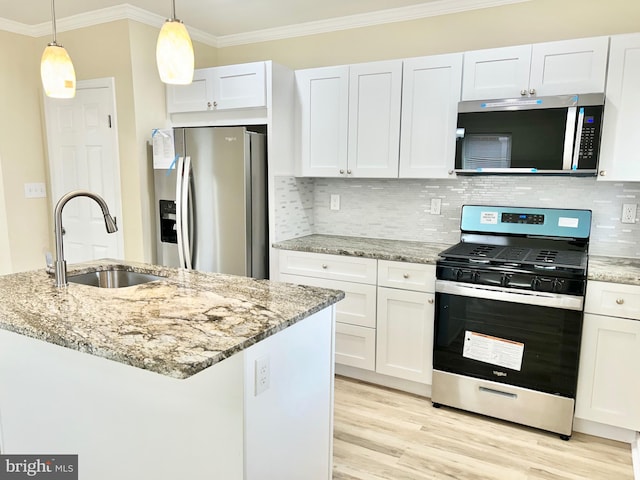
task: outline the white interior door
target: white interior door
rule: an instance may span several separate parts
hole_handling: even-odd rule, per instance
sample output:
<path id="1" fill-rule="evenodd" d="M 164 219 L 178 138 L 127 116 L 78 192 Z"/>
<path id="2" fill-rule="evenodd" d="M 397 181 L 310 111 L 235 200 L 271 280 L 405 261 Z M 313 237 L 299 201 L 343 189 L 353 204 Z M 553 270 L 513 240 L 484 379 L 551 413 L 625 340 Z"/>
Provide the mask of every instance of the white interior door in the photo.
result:
<path id="1" fill-rule="evenodd" d="M 119 226 L 121 225 L 121 200 L 114 82 L 113 78 L 77 82 L 76 98 L 63 100 L 45 97 L 45 111 L 52 201 L 54 208 L 61 196 L 72 190 L 88 190 L 104 198 Z M 107 234 L 102 213 L 97 203 L 87 197 L 78 197 L 70 200 L 63 209 L 64 245 L 65 260 L 70 263 L 85 261 L 101 258 L 123 258 L 123 234 L 121 228 L 114 234 Z"/>

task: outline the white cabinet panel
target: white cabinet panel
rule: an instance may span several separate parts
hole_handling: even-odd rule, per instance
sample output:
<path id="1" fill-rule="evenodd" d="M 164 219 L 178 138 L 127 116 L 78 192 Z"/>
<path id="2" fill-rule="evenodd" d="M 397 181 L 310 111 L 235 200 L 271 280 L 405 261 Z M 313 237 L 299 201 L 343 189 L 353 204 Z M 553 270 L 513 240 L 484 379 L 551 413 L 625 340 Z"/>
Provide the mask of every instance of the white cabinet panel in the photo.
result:
<path id="1" fill-rule="evenodd" d="M 264 61 L 251 63 L 199 69 L 195 70 L 193 83 L 186 85 L 166 85 L 167 109 L 168 113 L 181 113 L 214 110 L 224 110 L 262 107 L 266 107 L 266 66 Z"/>
<path id="2" fill-rule="evenodd" d="M 336 344 L 335 353 L 336 363 L 349 366 L 373 371 L 375 368 L 376 330 L 371 328 L 361 327 L 340 323 L 336 323 Z"/>
<path id="3" fill-rule="evenodd" d="M 584 318 L 584 322 L 577 396 L 576 403 L 576 417 L 632 430 L 640 430 L 640 369 L 640 321 L 586 313 Z"/>
<path id="4" fill-rule="evenodd" d="M 349 88 L 349 66 L 344 66 L 299 70 L 295 72 L 299 130 L 299 150 L 301 158 L 300 175 L 305 176 L 313 176 L 336 177 L 344 175 L 347 169 L 348 102 Z"/>
<path id="5" fill-rule="evenodd" d="M 280 274 L 281 281 L 324 288 L 340 290 L 345 291 L 345 298 L 336 304 L 336 321 L 341 323 L 372 328 L 376 328 L 376 286 L 358 283 L 339 281 L 313 277 L 308 277 L 285 274 Z"/>
<path id="6" fill-rule="evenodd" d="M 523 89 L 528 90 L 531 54 L 531 45 L 517 46 L 466 52 L 464 56 L 462 100 L 477 100 L 520 96 Z"/>
<path id="7" fill-rule="evenodd" d="M 402 70 L 402 60 L 366 63 L 350 66 L 349 98 L 348 174 L 358 177 L 373 177 L 392 178 L 398 176 Z"/>
<path id="8" fill-rule="evenodd" d="M 211 81 L 213 85 L 213 91 L 214 109 L 218 110 L 262 107 L 266 107 L 266 91 L 265 62 L 254 62 L 243 64 L 223 66 L 211 69 Z"/>
<path id="9" fill-rule="evenodd" d="M 640 287 L 633 285 L 620 284 L 604 282 L 590 281 L 587 284 L 587 293 L 585 299 L 585 312 L 612 316 L 640 320 Z"/>
<path id="10" fill-rule="evenodd" d="M 600 170 L 598 180 L 611 181 L 640 181 L 640 138 L 637 127 L 637 114 L 640 109 L 640 44 L 640 33 L 612 36 L 611 41 L 605 107 L 603 121 L 602 139 L 599 166 Z"/>
<path id="11" fill-rule="evenodd" d="M 561 41 L 465 52 L 462 100 L 479 100 L 497 98 L 511 98 L 523 96 L 542 96 L 566 94 L 596 93 L 604 91 L 609 41 L 608 36 Z"/>
<path id="12" fill-rule="evenodd" d="M 194 77 L 192 83 L 188 85 L 166 85 L 167 109 L 168 113 L 205 111 L 209 108 L 213 98 L 213 86 L 208 77 L 207 69 L 199 69 L 194 71 Z"/>
<path id="13" fill-rule="evenodd" d="M 378 309 L 376 356 L 376 372 L 422 383 L 431 384 L 432 375 L 434 298 L 434 294 L 378 287 Z"/>
<path id="14" fill-rule="evenodd" d="M 609 42 L 608 36 L 582 39 L 534 44 L 532 50 L 531 69 L 529 88 L 535 90 L 537 96 L 542 96 L 566 94 L 597 93 L 604 92 Z"/>
<path id="15" fill-rule="evenodd" d="M 457 122 L 457 109 L 461 94 L 462 70 L 463 54 L 452 54 L 408 59 L 403 64 L 402 111 L 399 170 L 399 178 L 447 178 L 453 176 L 455 153 L 455 134 Z"/>
<path id="16" fill-rule="evenodd" d="M 387 287 L 428 292 L 435 292 L 435 265 L 421 264 L 394 261 L 378 260 L 378 285 Z"/>
<path id="17" fill-rule="evenodd" d="M 297 275 L 311 276 L 329 279 L 375 284 L 377 276 L 377 261 L 374 259 L 337 255 L 318 254 L 306 252 L 281 250 L 279 254 L 279 272 Z"/>

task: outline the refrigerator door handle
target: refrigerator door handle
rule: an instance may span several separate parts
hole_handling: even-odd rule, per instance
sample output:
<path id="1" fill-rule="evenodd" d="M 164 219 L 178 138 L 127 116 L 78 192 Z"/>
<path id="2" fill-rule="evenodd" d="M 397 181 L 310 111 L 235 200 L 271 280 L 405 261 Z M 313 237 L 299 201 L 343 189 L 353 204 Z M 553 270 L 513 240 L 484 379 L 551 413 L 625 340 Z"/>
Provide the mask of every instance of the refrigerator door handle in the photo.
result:
<path id="1" fill-rule="evenodd" d="M 191 156 L 186 156 L 184 160 L 184 168 L 182 178 L 181 199 L 181 213 L 182 223 L 181 221 L 183 248 L 184 264 L 187 269 L 192 269 L 191 252 L 191 240 L 189 232 L 189 195 L 191 171 Z"/>
<path id="2" fill-rule="evenodd" d="M 182 178 L 184 175 L 183 171 L 184 159 L 183 157 L 179 157 L 177 162 L 176 171 L 176 193 L 175 197 L 176 207 L 176 224 L 175 224 L 177 239 L 177 246 L 179 261 L 179 267 L 183 269 L 185 265 L 183 245 L 184 241 L 182 235 L 183 228 L 182 226 L 183 222 L 182 215 L 182 196 L 181 192 L 183 183 Z"/>

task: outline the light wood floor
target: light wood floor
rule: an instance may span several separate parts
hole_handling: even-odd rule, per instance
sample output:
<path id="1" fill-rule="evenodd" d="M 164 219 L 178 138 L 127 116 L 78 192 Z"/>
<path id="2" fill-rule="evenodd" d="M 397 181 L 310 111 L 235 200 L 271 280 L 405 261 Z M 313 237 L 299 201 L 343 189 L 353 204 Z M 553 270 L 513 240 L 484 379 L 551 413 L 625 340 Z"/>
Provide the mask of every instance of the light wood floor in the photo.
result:
<path id="1" fill-rule="evenodd" d="M 465 480 L 469 479 L 514 480 L 526 479 L 619 480 L 633 480 L 631 449 L 629 444 L 607 440 L 575 432 L 569 441 L 562 441 L 558 435 L 445 407 L 437 409 L 425 398 L 360 382 L 342 377 L 336 377 L 335 390 L 334 463 L 334 480 L 411 480 L 430 479 Z"/>

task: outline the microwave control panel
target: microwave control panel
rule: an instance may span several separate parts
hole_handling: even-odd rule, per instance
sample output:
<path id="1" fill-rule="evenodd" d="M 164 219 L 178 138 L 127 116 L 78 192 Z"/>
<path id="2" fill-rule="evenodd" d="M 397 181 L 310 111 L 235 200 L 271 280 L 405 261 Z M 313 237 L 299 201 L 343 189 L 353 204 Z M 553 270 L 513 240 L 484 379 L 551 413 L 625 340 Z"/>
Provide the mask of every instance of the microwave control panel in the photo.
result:
<path id="1" fill-rule="evenodd" d="M 584 107 L 584 114 L 580 139 L 578 157 L 581 168 L 588 168 L 593 161 L 593 168 L 595 168 L 597 153 L 599 149 L 600 136 L 602 113 L 602 107 Z M 585 162 L 589 164 L 585 166 Z"/>

